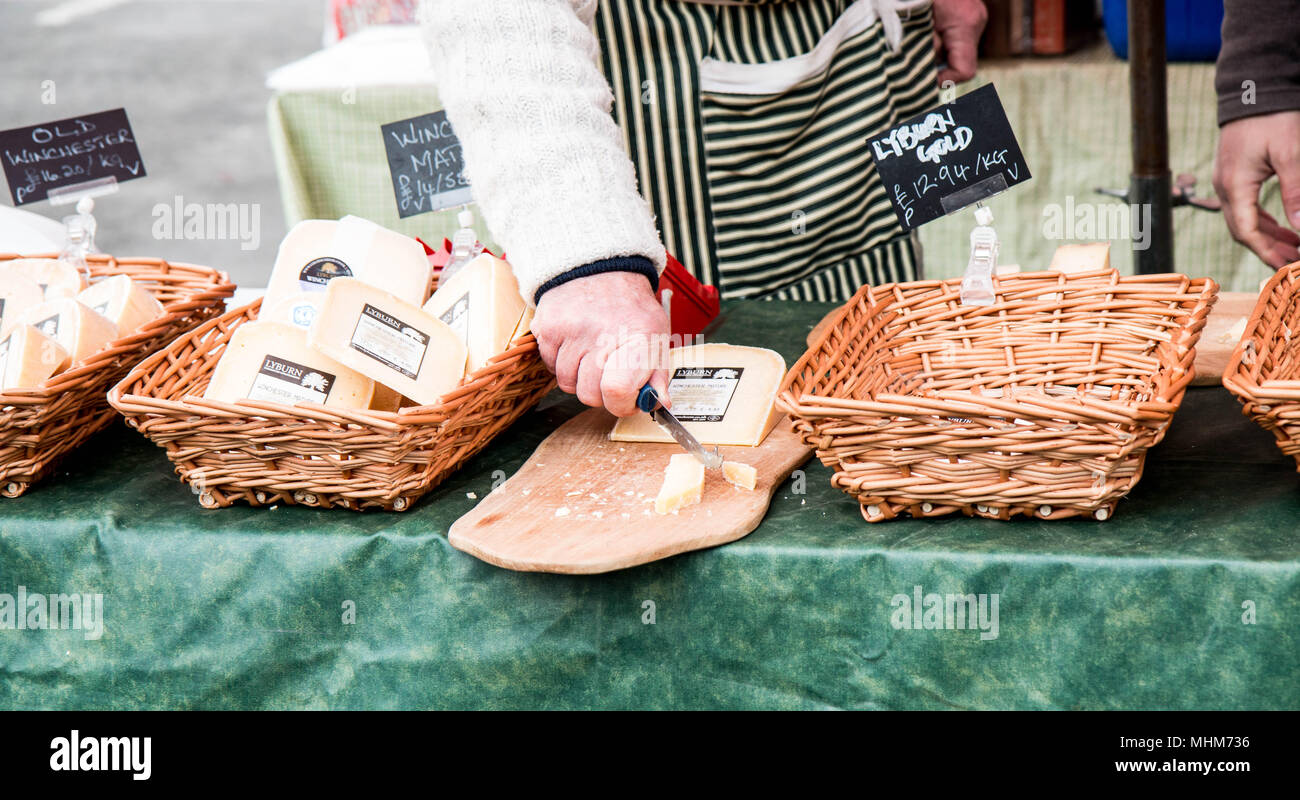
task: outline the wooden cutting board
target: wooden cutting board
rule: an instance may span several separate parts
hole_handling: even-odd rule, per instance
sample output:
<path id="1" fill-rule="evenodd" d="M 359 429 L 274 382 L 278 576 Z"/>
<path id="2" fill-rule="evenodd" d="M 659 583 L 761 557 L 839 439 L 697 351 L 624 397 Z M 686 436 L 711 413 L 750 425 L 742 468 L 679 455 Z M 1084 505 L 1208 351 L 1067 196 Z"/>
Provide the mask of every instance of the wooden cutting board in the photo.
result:
<path id="1" fill-rule="evenodd" d="M 775 491 L 811 453 L 782 419 L 759 447 L 721 446 L 724 459 L 740 461 L 757 467 L 758 481 L 754 491 L 739 489 L 726 482 L 718 471 L 708 471 L 702 502 L 665 516 L 655 513 L 653 505 L 671 455 L 683 451 L 675 444 L 612 442 L 607 438 L 616 418 L 602 409 L 590 409 L 570 420 L 545 439 L 520 470 L 452 525 L 448 540 L 455 547 L 492 564 L 512 570 L 572 574 L 602 573 L 643 564 L 676 554 L 735 541 L 753 530 L 764 516 Z"/>
<path id="2" fill-rule="evenodd" d="M 1218 385 L 1229 358 L 1237 343 L 1235 338 L 1230 341 L 1219 340 L 1242 317 L 1250 318 L 1258 299 L 1258 294 L 1241 292 L 1221 292 L 1211 311 L 1196 347 L 1195 370 L 1193 385 Z M 811 347 L 829 325 L 839 308 L 828 313 L 807 336 L 807 344 Z"/>

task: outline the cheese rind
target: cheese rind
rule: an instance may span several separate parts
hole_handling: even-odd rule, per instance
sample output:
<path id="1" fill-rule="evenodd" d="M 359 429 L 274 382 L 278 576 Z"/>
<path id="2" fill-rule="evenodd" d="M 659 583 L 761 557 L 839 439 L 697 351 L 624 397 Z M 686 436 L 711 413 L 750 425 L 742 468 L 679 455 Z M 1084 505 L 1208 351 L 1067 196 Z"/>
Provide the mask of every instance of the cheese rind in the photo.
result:
<path id="1" fill-rule="evenodd" d="M 320 311 L 307 336 L 312 347 L 374 380 L 424 405 L 432 404 L 461 382 L 467 357 L 466 347 L 449 326 L 410 303 L 356 279 L 339 277 L 330 282 Z"/>
<path id="2" fill-rule="evenodd" d="M 47 301 L 74 297 L 86 287 L 85 278 L 77 268 L 70 264 L 56 259 L 34 258 L 21 258 L 0 263 L 0 282 L 4 282 L 8 273 L 16 274 L 33 281 L 39 285 L 43 293 L 43 299 Z"/>
<path id="3" fill-rule="evenodd" d="M 123 273 L 96 282 L 75 297 L 78 301 L 114 322 L 118 329 L 118 336 L 130 335 L 148 323 L 163 316 L 166 312 L 161 302 L 143 286 Z"/>
<path id="4" fill-rule="evenodd" d="M 72 298 L 65 298 L 60 300 L 48 301 L 27 311 L 19 317 L 18 323 L 33 325 L 46 335 L 56 340 L 67 351 L 70 363 L 79 362 L 99 351 L 118 338 L 118 328 L 110 319 Z M 60 372 L 71 364 L 64 364 L 59 367 Z"/>
<path id="5" fill-rule="evenodd" d="M 1060 245 L 1055 251 L 1048 270 L 1071 274 L 1110 269 L 1109 255 L 1110 245 L 1107 241 L 1094 243 Z"/>
<path id="6" fill-rule="evenodd" d="M 722 472 L 725 479 L 736 487 L 752 491 L 756 487 L 757 471 L 755 467 L 740 462 L 724 461 L 722 465 Z"/>
<path id="7" fill-rule="evenodd" d="M 466 372 L 473 372 L 485 366 L 489 359 L 506 350 L 525 311 L 525 303 L 519 292 L 519 286 L 508 263 L 484 253 L 463 267 L 438 289 L 424 306 L 424 310 L 448 325 L 466 343 L 468 354 Z"/>
<path id="8" fill-rule="evenodd" d="M 671 412 L 703 444 L 758 446 L 781 416 L 773 404 L 785 372 L 785 362 L 777 352 L 761 348 L 709 343 L 673 349 L 670 353 L 669 374 L 669 393 L 672 403 Z M 645 413 L 619 418 L 609 438 L 615 441 L 672 442 L 671 437 Z"/>
<path id="9" fill-rule="evenodd" d="M 677 513 L 680 509 L 701 502 L 705 475 L 704 465 L 693 456 L 685 453 L 671 455 L 670 461 L 665 471 L 665 478 L 654 503 L 656 514 Z"/>
<path id="10" fill-rule="evenodd" d="M 292 296 L 305 292 L 324 292 L 333 279 L 341 277 L 357 278 L 418 306 L 424 302 L 431 277 L 431 267 L 421 244 L 414 239 L 358 217 L 348 216 L 340 220 L 304 220 L 294 226 L 280 243 L 263 305 L 268 313 Z"/>
<path id="11" fill-rule="evenodd" d="M 43 291 L 36 282 L 16 272 L 16 271 L 0 273 L 0 338 L 6 336 L 17 323 L 17 319 L 27 310 L 42 303 L 44 299 Z"/>
<path id="12" fill-rule="evenodd" d="M 17 325 L 0 343 L 0 390 L 39 388 L 45 381 L 58 372 L 61 366 L 67 363 L 69 356 L 66 350 L 55 340 L 31 325 Z"/>
<path id="13" fill-rule="evenodd" d="M 279 322 L 257 320 L 242 324 L 232 334 L 203 394 L 205 398 L 225 402 L 247 399 L 291 405 L 301 402 L 312 402 L 345 408 L 366 409 L 372 400 L 374 385 L 371 379 L 308 347 L 306 330 Z"/>

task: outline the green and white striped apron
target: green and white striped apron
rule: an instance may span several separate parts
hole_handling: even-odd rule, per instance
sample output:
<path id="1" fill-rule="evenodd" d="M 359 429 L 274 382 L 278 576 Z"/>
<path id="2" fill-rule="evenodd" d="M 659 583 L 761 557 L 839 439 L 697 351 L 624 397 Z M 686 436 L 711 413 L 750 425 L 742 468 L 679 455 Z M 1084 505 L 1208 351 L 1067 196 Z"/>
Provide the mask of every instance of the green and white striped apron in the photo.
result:
<path id="1" fill-rule="evenodd" d="M 604 68 L 614 92 L 616 117 L 637 170 L 641 190 L 657 219 L 665 245 L 697 278 L 718 286 L 723 296 L 843 301 L 863 284 L 919 278 L 916 241 L 897 222 L 866 145 L 867 137 L 937 104 L 931 16 L 926 0 L 751 0 L 747 2 L 689 2 L 685 0 L 600 0 L 596 23 Z"/>

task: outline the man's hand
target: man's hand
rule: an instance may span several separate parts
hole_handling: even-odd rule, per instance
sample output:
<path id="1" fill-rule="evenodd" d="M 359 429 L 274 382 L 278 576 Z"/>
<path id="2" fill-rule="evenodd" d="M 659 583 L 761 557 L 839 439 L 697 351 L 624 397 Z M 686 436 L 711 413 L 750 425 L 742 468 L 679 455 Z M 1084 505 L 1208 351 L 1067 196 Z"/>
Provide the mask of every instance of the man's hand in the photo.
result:
<path id="1" fill-rule="evenodd" d="M 947 67 L 939 72 L 938 79 L 940 85 L 949 80 L 957 83 L 972 79 L 976 73 L 978 43 L 988 18 L 987 10 L 982 0 L 932 0 L 936 55 L 947 62 Z"/>
<path id="2" fill-rule="evenodd" d="M 644 275 L 628 272 L 610 272 L 571 280 L 545 292 L 538 304 L 532 326 L 544 362 L 556 375 L 561 390 L 576 394 L 585 405 L 605 408 L 619 417 L 637 413 L 636 398 L 641 387 L 649 381 L 668 408 L 666 364 L 658 363 L 658 354 L 667 350 L 668 320 Z"/>
<path id="3" fill-rule="evenodd" d="M 1291 226 L 1300 229 L 1300 111 L 1289 111 L 1237 119 L 1222 126 L 1216 155 L 1213 182 L 1217 194 L 1222 201 L 1225 220 L 1234 239 L 1249 248 L 1274 270 L 1300 259 L 1300 238 L 1295 231 L 1279 223 L 1259 206 L 1260 191 L 1264 183 L 1275 173 L 1279 179 L 1284 210 Z"/>

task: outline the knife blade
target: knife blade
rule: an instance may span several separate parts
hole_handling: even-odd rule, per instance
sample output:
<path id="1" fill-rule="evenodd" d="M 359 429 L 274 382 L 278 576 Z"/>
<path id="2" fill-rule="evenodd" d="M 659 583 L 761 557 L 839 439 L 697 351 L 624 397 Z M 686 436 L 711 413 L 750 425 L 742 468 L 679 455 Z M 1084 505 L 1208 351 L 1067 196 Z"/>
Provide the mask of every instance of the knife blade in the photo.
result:
<path id="1" fill-rule="evenodd" d="M 650 414 L 651 418 L 665 430 L 681 447 L 696 458 L 708 469 L 720 469 L 723 461 L 722 455 L 716 447 L 711 450 L 706 448 L 677 420 L 675 416 L 661 405 L 658 395 L 650 385 L 646 384 L 639 392 L 636 407 Z"/>

